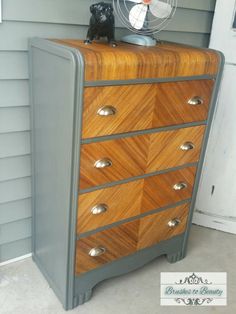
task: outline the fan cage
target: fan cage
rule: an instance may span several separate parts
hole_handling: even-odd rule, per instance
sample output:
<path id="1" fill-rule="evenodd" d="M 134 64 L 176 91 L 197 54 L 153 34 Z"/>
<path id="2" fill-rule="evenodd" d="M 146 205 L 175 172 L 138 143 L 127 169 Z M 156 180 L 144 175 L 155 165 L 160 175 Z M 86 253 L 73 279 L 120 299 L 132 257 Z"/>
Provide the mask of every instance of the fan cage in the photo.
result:
<path id="1" fill-rule="evenodd" d="M 149 36 L 159 32 L 166 28 L 167 25 L 169 24 L 173 17 L 175 13 L 177 8 L 178 0 L 171 0 L 161 1 L 163 2 L 171 5 L 172 6 L 172 10 L 168 17 L 164 18 L 159 18 L 155 17 L 152 14 L 148 8 L 148 13 L 147 13 L 145 22 L 143 28 L 139 30 L 134 28 L 130 23 L 129 18 L 129 13 L 132 7 L 138 4 L 139 4 L 139 3 L 132 2 L 127 0 L 113 0 L 113 5 L 115 13 L 121 22 L 126 28 L 135 33 L 141 35 L 149 35 Z M 140 0 L 140 4 L 143 4 L 142 3 L 142 0 Z M 150 19 L 150 17 L 154 17 L 154 18 Z"/>

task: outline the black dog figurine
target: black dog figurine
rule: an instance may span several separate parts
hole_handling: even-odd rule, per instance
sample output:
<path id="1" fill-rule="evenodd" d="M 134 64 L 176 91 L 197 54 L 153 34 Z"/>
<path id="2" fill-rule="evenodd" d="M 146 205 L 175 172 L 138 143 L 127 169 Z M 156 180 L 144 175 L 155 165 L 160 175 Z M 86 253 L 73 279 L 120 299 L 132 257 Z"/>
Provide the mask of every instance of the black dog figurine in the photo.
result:
<path id="1" fill-rule="evenodd" d="M 101 37 L 107 37 L 108 43 L 113 44 L 111 45 L 115 47 L 117 45 L 115 39 L 114 35 L 115 29 L 115 21 L 113 12 L 113 8 L 111 4 L 103 3 L 105 2 L 101 2 L 90 6 L 90 11 L 92 15 L 90 19 L 90 24 L 85 42 L 87 44 L 91 44 L 94 39 L 98 39 Z"/>

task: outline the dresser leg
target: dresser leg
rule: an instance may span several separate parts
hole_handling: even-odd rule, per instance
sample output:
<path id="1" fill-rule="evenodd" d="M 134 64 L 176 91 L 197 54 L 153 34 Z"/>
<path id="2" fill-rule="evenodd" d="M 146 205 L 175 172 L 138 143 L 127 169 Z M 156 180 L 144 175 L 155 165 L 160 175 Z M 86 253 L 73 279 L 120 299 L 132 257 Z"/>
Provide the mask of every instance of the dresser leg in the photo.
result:
<path id="1" fill-rule="evenodd" d="M 80 294 L 76 296 L 75 295 L 74 302 L 74 307 L 78 307 L 76 306 L 81 305 L 87 302 L 91 299 L 92 295 L 92 289 L 86 291 L 85 292 Z"/>
<path id="2" fill-rule="evenodd" d="M 175 263 L 181 260 L 185 257 L 183 252 L 182 250 L 174 253 L 171 253 L 166 255 L 167 261 L 170 263 Z"/>

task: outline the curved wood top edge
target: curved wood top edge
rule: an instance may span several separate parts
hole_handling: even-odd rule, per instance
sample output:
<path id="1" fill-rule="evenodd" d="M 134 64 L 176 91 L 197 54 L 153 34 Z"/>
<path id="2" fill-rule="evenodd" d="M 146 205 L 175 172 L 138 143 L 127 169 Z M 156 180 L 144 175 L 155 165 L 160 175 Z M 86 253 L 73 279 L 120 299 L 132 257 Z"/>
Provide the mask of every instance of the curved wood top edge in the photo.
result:
<path id="1" fill-rule="evenodd" d="M 221 56 L 218 52 L 211 49 L 203 48 L 198 48 L 182 44 L 177 44 L 169 42 L 162 42 L 154 47 L 143 47 L 119 42 L 117 47 L 115 48 L 104 42 L 94 42 L 90 45 L 85 45 L 82 40 L 59 39 L 52 39 L 55 43 L 72 47 L 79 51 L 83 56 L 85 63 L 85 81 L 110 80 L 128 80 L 136 79 L 182 77 L 190 76 L 215 75 L 218 73 Z"/>

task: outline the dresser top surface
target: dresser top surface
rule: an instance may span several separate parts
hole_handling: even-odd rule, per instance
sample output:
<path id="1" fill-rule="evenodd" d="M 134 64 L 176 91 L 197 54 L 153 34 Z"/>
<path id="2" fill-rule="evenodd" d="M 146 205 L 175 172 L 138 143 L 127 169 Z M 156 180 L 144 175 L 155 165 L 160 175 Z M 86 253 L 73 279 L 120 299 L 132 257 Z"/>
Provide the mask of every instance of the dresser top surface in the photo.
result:
<path id="1" fill-rule="evenodd" d="M 97 42 L 87 45 L 81 40 L 59 39 L 52 39 L 52 41 L 62 45 L 71 47 L 77 49 L 83 55 L 85 66 L 85 81 L 108 80 L 118 80 L 137 79 L 158 78 L 181 77 L 194 76 L 209 75 L 213 76 L 217 74 L 220 61 L 220 55 L 215 51 L 209 49 L 197 48 L 181 44 L 176 44 L 168 42 L 163 42 L 159 43 L 154 47 L 146 47 L 118 42 L 117 47 L 113 47 L 107 43 L 103 42 Z"/>

